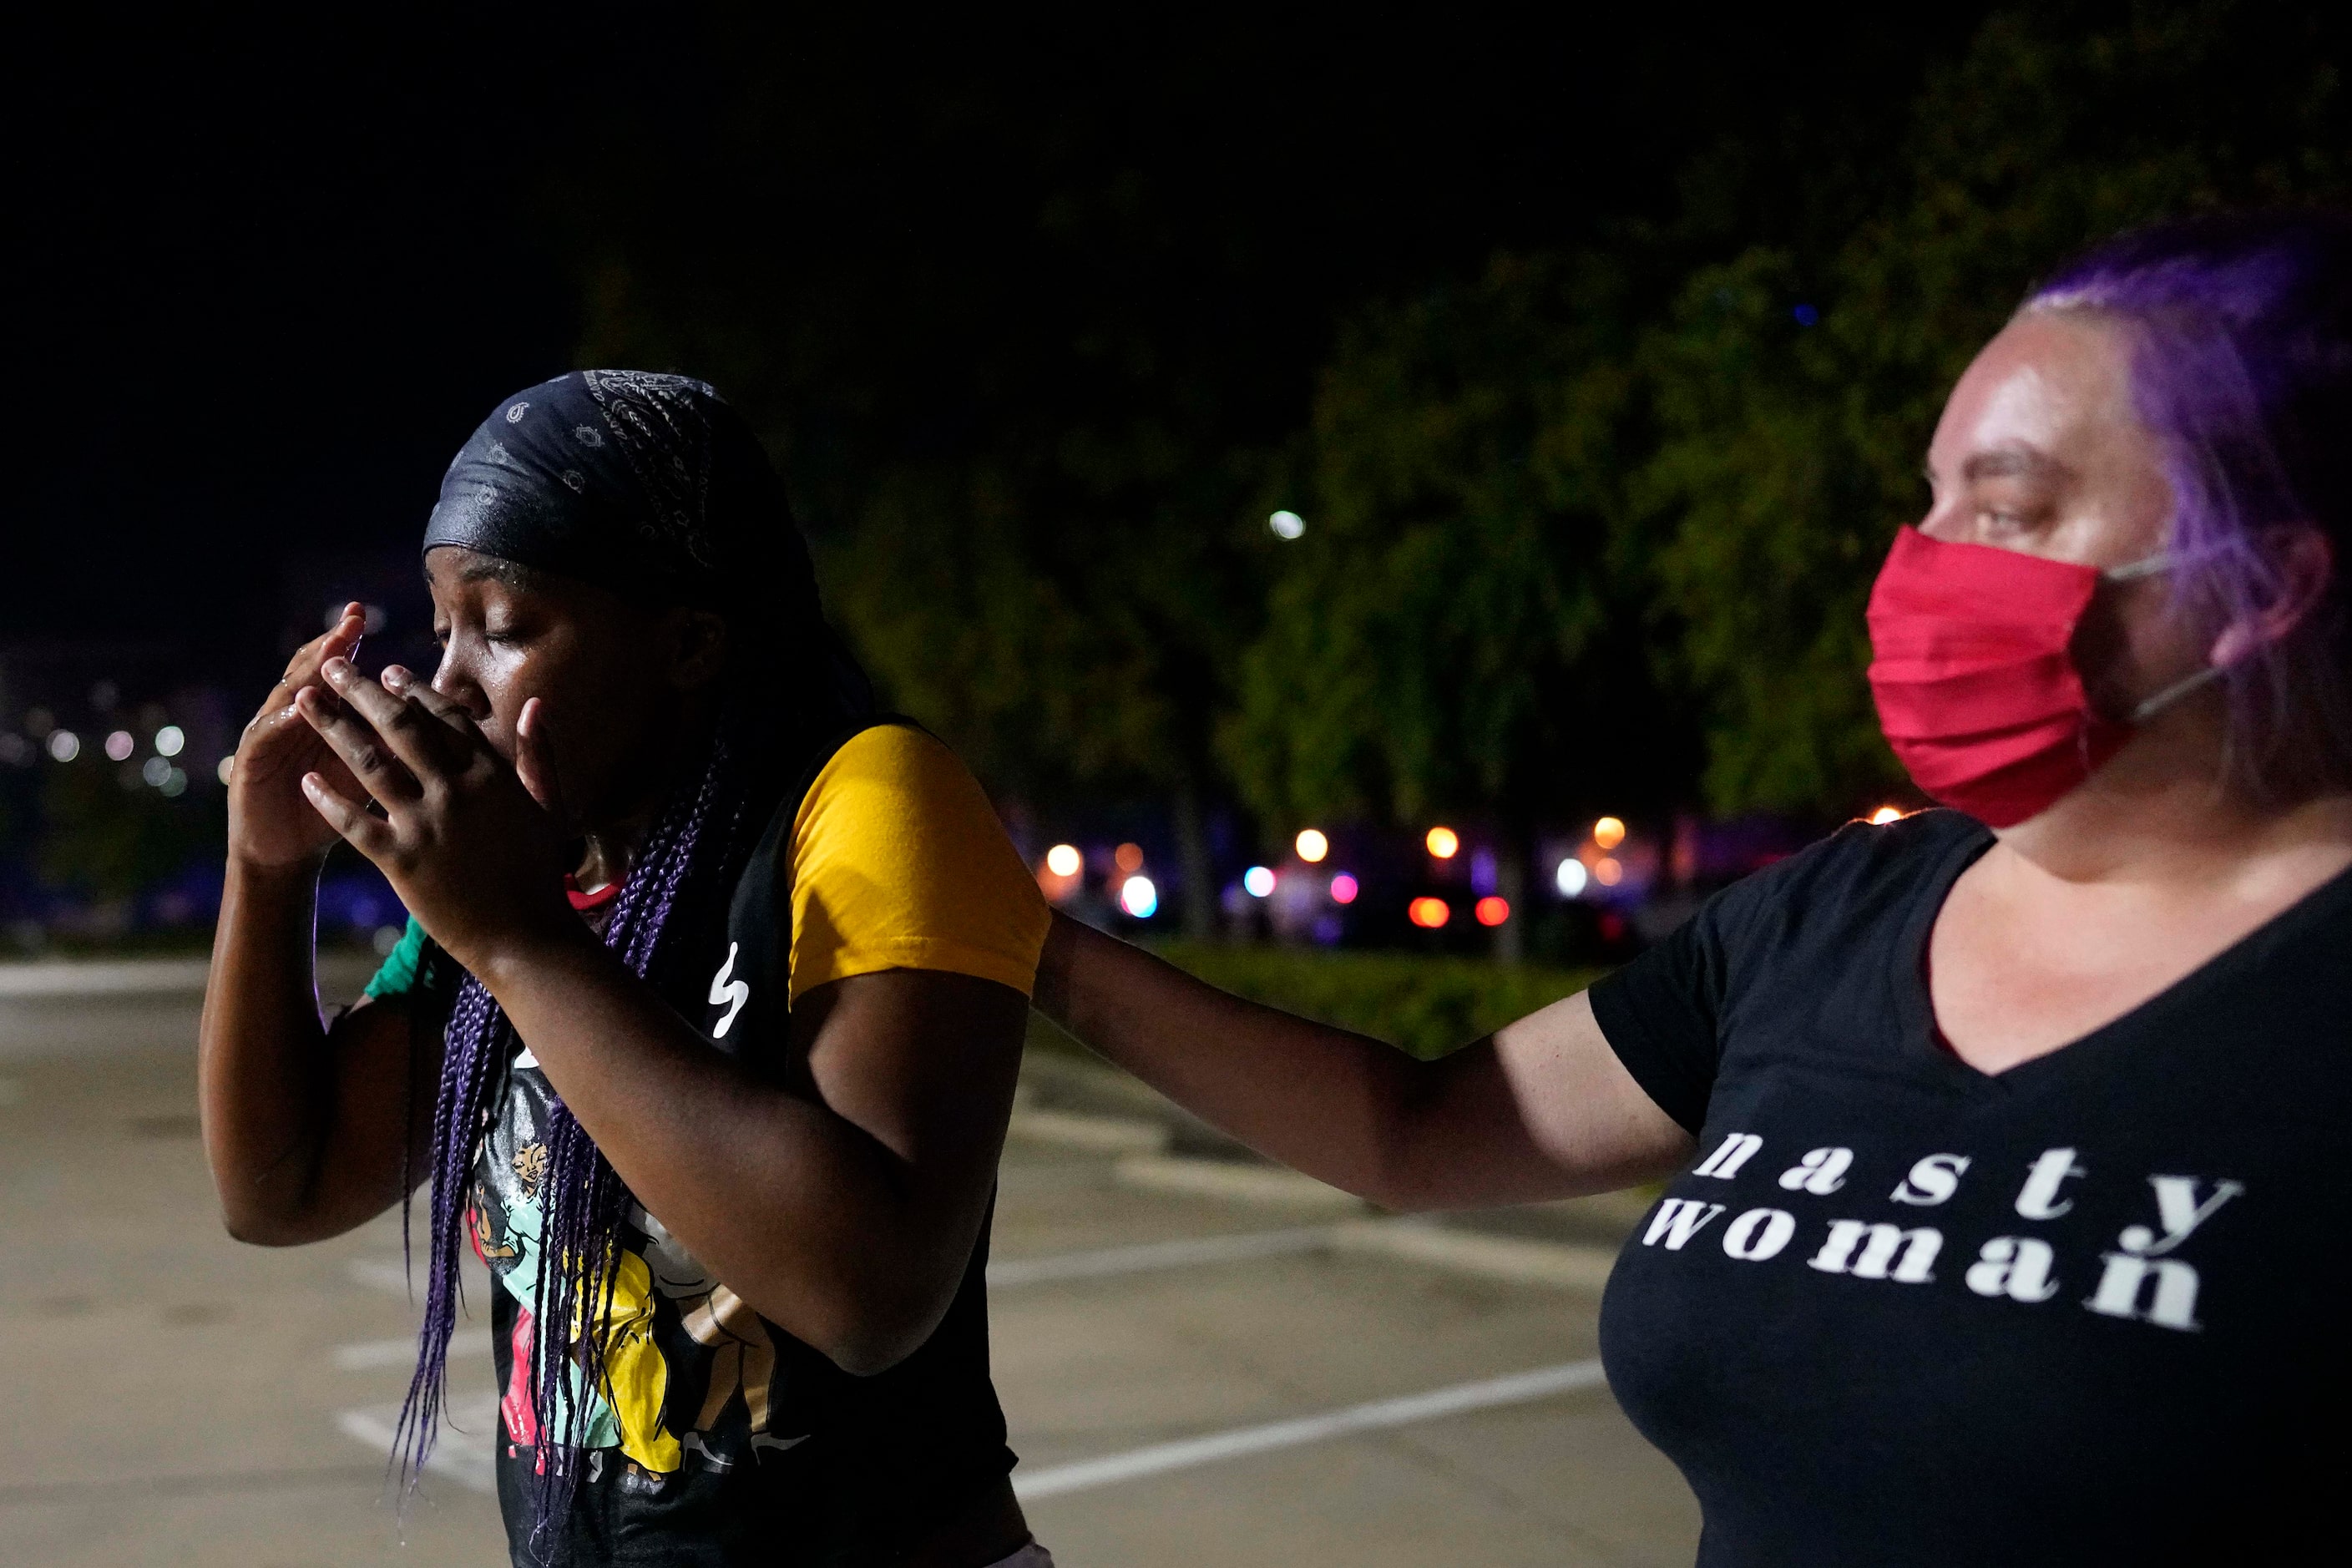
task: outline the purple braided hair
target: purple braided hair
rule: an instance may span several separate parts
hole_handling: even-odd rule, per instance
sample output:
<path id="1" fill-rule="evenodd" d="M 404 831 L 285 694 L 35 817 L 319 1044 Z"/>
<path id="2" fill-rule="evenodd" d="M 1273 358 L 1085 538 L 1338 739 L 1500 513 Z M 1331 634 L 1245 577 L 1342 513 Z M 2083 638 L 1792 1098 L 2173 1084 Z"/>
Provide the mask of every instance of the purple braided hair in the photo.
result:
<path id="1" fill-rule="evenodd" d="M 722 908 L 764 822 L 775 780 L 826 736 L 874 711 L 872 685 L 824 618 L 805 542 L 757 435 L 708 384 L 679 376 L 602 370 L 572 373 L 530 388 L 490 414 L 451 466 L 425 533 L 425 551 L 451 546 L 604 585 L 635 602 L 695 604 L 728 614 L 731 696 L 698 772 L 671 797 L 643 845 L 605 929 L 604 942 L 635 973 L 658 984 L 678 941 Z M 566 1517 L 577 1482 L 585 1400 L 571 1391 L 610 1393 L 602 1332 L 592 1329 L 572 1345 L 573 1324 L 601 1325 L 614 1290 L 629 1194 L 562 1101 L 551 1096 L 538 1196 L 542 1223 L 532 1314 L 538 1326 L 530 1386 L 539 1421 L 533 1543 Z M 394 1453 L 412 1488 L 432 1449 L 445 1408 L 446 1352 L 460 1304 L 457 1268 L 474 1163 L 518 1043 L 497 1001 L 468 974 L 452 1002 L 433 1118 L 430 1268 L 418 1362 L 401 1415 Z"/>
<path id="2" fill-rule="evenodd" d="M 572 1343 L 570 1324 L 600 1324 L 611 1299 L 629 1196 L 623 1183 L 560 1098 L 551 1096 L 543 1137 L 550 1157 L 539 1189 L 543 1225 L 532 1311 L 538 1364 L 531 1370 L 541 1455 L 533 1493 L 534 1542 L 563 1518 L 577 1483 L 584 1400 L 572 1397 L 566 1385 L 576 1367 L 580 1389 L 609 1392 L 602 1334 L 588 1331 Z M 418 1362 L 400 1416 L 394 1452 L 412 1489 L 432 1450 L 445 1406 L 446 1352 L 460 1307 L 457 1267 L 473 1165 L 516 1045 L 512 1027 L 486 987 L 466 974 L 452 1005 L 433 1124 L 429 1275 Z M 652 980 L 676 911 L 690 899 L 727 893 L 759 827 L 741 748 L 715 736 L 698 778 L 675 795 L 649 833 L 605 929 L 603 941 L 634 973 Z"/>

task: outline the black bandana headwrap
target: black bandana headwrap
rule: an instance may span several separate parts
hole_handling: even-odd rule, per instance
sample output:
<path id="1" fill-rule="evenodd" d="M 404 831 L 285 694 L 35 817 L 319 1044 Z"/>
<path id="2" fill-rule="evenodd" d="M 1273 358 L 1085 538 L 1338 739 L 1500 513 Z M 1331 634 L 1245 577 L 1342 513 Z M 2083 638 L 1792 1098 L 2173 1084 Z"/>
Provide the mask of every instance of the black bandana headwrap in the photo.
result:
<path id="1" fill-rule="evenodd" d="M 771 658 L 797 667 L 800 679 L 835 692 L 853 713 L 870 706 L 871 690 L 824 620 L 807 549 L 764 451 L 743 419 L 706 384 L 684 376 L 623 370 L 587 370 L 541 383 L 503 400 L 464 445 L 445 476 L 422 547 L 457 546 L 608 587 L 634 599 L 691 603 L 728 612 L 746 657 L 753 653 L 755 630 Z"/>

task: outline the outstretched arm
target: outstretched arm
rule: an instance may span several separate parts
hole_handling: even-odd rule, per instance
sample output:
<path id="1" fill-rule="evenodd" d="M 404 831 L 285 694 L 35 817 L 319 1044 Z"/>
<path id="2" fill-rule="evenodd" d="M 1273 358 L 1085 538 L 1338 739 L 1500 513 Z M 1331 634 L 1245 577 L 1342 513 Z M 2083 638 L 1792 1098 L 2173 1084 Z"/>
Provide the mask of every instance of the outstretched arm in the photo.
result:
<path id="1" fill-rule="evenodd" d="M 1602 1036 L 1583 994 L 1565 999 L 1433 1063 L 1423 1063 L 1383 1043 L 1240 999 L 1192 978 L 1156 957 L 1057 914 L 1042 960 L 1034 1005 L 1086 1043 L 1257 1152 L 1396 1211 L 1474 1206 L 1579 1195 L 1664 1177 L 1689 1155 L 1694 1142 L 1640 1089 Z"/>

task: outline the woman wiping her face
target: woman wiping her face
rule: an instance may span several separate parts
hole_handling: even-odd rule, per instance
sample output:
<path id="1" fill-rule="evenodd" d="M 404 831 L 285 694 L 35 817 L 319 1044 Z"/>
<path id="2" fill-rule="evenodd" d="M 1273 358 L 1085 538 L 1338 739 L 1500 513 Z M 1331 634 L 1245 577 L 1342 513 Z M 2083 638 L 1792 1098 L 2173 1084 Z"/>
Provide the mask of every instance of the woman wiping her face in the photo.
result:
<path id="1" fill-rule="evenodd" d="M 559 377 L 501 403 L 452 464 L 424 542 L 442 659 L 435 672 L 356 671 L 357 613 L 296 656 L 234 762 L 229 873 L 203 1024 L 205 1137 L 230 1230 L 247 1241 L 288 1246 L 343 1233 L 431 1181 L 425 1331 L 403 1426 L 408 1462 L 421 1465 L 439 1420 L 461 1246 L 487 1262 L 501 1418 L 498 1487 L 517 1563 L 1046 1565 L 1011 1494 L 1004 1423 L 989 1379 L 983 1279 L 994 1180 L 1046 910 L 971 774 L 929 735 L 875 715 L 866 684 L 824 621 L 805 551 L 757 441 L 708 386 L 678 377 L 596 371 Z M 383 869 L 414 918 L 362 1004 L 322 1026 L 312 992 L 312 899 L 320 859 L 340 836 Z"/>

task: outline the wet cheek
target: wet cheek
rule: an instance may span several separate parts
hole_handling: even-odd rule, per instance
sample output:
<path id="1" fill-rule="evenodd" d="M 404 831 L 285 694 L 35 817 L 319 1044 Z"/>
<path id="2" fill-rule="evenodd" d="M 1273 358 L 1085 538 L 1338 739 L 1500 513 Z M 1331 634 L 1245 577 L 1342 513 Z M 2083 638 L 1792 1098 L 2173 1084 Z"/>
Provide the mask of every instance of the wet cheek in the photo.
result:
<path id="1" fill-rule="evenodd" d="M 489 709 L 488 716 L 480 721 L 479 726 L 485 737 L 500 755 L 511 759 L 515 752 L 514 738 L 520 711 L 531 693 L 510 681 L 500 679 L 494 673 L 481 682 L 480 689 Z"/>

